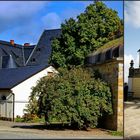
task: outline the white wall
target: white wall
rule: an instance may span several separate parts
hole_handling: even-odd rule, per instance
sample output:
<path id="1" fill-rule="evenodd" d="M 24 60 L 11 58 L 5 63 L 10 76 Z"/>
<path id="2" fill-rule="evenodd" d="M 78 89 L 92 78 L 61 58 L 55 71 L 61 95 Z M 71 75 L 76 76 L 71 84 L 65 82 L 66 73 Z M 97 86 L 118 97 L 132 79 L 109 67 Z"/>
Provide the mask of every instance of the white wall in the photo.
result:
<path id="1" fill-rule="evenodd" d="M 58 73 L 57 72 L 52 66 L 49 66 L 49 67 L 36 74 L 30 78 L 24 81 L 18 85 L 13 88 L 12 87 L 12 91 L 15 95 L 15 108 L 14 117 L 18 116 L 16 115 L 22 116 L 24 114 L 23 109 L 25 109 L 25 106 L 28 102 L 31 91 L 32 91 L 31 88 L 36 85 L 38 80 L 41 78 L 45 76 L 47 76 L 48 72 Z"/>
<path id="2" fill-rule="evenodd" d="M 0 91 L 0 101 L 1 99 L 0 104 L 0 117 L 11 118 L 12 120 L 13 116 L 13 96 L 10 90 L 6 90 L 8 91 Z M 2 98 L 2 96 L 6 96 L 6 100 L 2 100 L 1 96 Z"/>

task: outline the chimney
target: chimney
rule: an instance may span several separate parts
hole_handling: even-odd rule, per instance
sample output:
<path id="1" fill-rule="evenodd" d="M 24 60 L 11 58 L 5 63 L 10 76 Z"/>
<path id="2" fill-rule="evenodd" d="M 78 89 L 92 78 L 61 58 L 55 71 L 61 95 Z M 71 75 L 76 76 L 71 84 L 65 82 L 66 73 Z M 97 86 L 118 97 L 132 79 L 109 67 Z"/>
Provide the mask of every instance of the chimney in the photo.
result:
<path id="1" fill-rule="evenodd" d="M 14 40 L 10 40 L 10 44 L 14 46 Z"/>
<path id="2" fill-rule="evenodd" d="M 24 43 L 25 48 L 26 47 L 30 46 L 30 43 Z"/>

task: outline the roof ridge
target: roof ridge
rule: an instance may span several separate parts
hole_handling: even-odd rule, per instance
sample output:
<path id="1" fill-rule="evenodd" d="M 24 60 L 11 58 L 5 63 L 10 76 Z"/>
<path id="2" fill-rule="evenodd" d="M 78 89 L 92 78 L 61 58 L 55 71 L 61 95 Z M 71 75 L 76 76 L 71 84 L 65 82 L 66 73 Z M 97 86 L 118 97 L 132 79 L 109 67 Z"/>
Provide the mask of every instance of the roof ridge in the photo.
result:
<path id="1" fill-rule="evenodd" d="M 0 40 L 0 43 L 4 44 L 8 44 L 11 45 L 9 41 Z M 17 44 L 15 45 L 22 46 L 21 44 L 14 43 Z"/>
<path id="2" fill-rule="evenodd" d="M 43 31 L 52 31 L 57 30 L 61 30 L 61 28 L 57 29 L 59 28 L 55 29 L 46 29 Z"/>
<path id="3" fill-rule="evenodd" d="M 39 39 L 39 40 L 32 51 L 27 60 L 25 63 L 26 66 L 30 60 L 30 59 L 34 53 L 34 52 L 36 49 L 41 39 L 41 38 L 43 35 L 45 31 L 46 30 L 44 30 Z"/>

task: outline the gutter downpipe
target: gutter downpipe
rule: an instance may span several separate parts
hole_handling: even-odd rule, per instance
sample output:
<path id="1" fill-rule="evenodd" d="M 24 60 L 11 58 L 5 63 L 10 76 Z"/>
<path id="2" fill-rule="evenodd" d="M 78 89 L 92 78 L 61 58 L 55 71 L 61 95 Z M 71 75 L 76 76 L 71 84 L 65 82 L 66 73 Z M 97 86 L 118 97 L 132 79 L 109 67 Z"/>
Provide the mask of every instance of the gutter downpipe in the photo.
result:
<path id="1" fill-rule="evenodd" d="M 15 99 L 15 95 L 12 91 L 13 99 L 13 123 L 14 121 L 14 115 L 15 107 L 14 109 Z"/>

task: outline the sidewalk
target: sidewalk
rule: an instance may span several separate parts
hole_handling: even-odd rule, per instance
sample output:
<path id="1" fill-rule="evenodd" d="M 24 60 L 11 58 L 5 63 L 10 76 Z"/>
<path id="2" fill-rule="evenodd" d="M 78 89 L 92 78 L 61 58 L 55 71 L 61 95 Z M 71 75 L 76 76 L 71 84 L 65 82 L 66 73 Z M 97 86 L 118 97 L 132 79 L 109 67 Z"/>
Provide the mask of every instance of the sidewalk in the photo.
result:
<path id="1" fill-rule="evenodd" d="M 125 138 L 130 139 L 140 139 L 140 100 L 135 100 L 131 101 L 125 102 L 125 106 L 124 110 L 125 108 L 124 115 L 124 132 Z"/>

